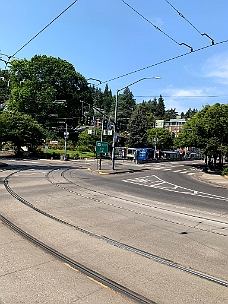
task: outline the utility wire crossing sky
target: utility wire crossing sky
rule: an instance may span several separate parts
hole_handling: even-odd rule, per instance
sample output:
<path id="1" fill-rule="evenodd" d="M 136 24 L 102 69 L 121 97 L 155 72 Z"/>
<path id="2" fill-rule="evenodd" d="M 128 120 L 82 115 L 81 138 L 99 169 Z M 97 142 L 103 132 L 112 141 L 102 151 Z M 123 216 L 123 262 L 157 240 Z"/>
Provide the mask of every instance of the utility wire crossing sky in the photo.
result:
<path id="1" fill-rule="evenodd" d="M 73 64 L 77 72 L 88 78 L 99 79 L 93 83 L 100 86 L 103 90 L 106 82 L 115 95 L 116 90 L 142 78 L 161 76 L 160 80 L 146 80 L 138 83 L 130 88 L 138 102 L 155 98 L 161 94 L 165 100 L 166 109 L 175 108 L 178 112 L 185 111 L 189 108 L 201 109 L 204 104 L 227 103 L 228 97 L 228 53 L 227 46 L 228 38 L 226 17 L 228 8 L 228 2 L 224 0 L 218 2 L 203 0 L 193 0 L 187 3 L 180 0 L 143 0 L 116 0 L 96 1 L 90 0 L 62 1 L 58 4 L 53 0 L 33 0 L 32 4 L 27 0 L 11 0 L 0 5 L 4 12 L 0 22 L 1 28 L 6 30 L 0 32 L 0 68 L 5 69 L 15 57 L 29 59 L 37 54 L 63 58 Z"/>

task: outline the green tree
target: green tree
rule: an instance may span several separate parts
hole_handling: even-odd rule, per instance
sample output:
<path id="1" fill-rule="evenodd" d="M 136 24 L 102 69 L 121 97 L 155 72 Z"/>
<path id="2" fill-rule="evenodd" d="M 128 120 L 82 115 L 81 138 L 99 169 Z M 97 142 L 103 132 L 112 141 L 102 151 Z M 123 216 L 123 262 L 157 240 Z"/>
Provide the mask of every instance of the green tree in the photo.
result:
<path id="1" fill-rule="evenodd" d="M 157 103 L 157 107 L 155 113 L 155 117 L 156 115 L 157 119 L 163 119 L 165 114 L 165 107 L 164 100 L 161 95 L 160 96 Z"/>
<path id="2" fill-rule="evenodd" d="M 151 98 L 148 102 L 149 106 L 150 104 L 151 112 L 155 115 L 157 108 L 158 102 L 157 104 L 157 100 L 155 97 L 152 101 Z"/>
<path id="3" fill-rule="evenodd" d="M 133 114 L 132 115 L 129 124 L 129 131 L 128 146 L 137 148 L 141 147 L 142 148 L 147 146 L 147 135 L 148 119 L 146 115 L 145 114 L 143 107 L 137 107 Z"/>
<path id="4" fill-rule="evenodd" d="M 0 110 L 4 110 L 3 109 L 6 105 L 10 97 L 10 77 L 9 70 L 1 70 L 0 68 Z"/>
<path id="5" fill-rule="evenodd" d="M 192 146 L 203 149 L 205 156 L 214 156 L 214 162 L 216 162 L 217 155 L 218 156 L 224 155 L 228 145 L 228 104 L 221 104 L 217 103 L 212 106 L 207 105 L 203 109 L 195 114 L 190 119 L 185 125 L 183 131 L 181 131 L 178 137 L 177 142 L 181 147 L 188 146 Z"/>
<path id="6" fill-rule="evenodd" d="M 147 137 L 148 145 L 153 146 L 155 146 L 155 142 L 156 143 L 156 147 L 161 150 L 163 150 L 170 149 L 173 145 L 173 141 L 172 137 L 170 133 L 167 129 L 161 128 L 153 128 L 147 130 Z"/>
<path id="7" fill-rule="evenodd" d="M 0 116 L 0 129 L 1 133 L 0 137 L 2 142 L 10 141 L 14 144 L 16 153 L 20 153 L 21 146 L 27 146 L 35 148 L 42 143 L 46 133 L 42 126 L 35 120 L 30 116 L 26 114 L 22 114 L 18 112 L 3 112 Z"/>
<path id="8" fill-rule="evenodd" d="M 154 111 L 153 107 L 149 101 L 147 102 L 143 100 L 142 103 L 137 104 L 136 108 L 137 107 L 140 107 L 142 111 L 147 119 L 148 128 L 152 128 L 154 126 L 155 122 Z"/>
<path id="9" fill-rule="evenodd" d="M 110 90 L 109 89 L 108 84 L 106 84 L 105 89 L 103 95 L 103 108 L 106 114 L 109 115 L 110 113 L 111 108 L 113 104 L 115 101 L 112 95 L 112 91 Z"/>
<path id="10" fill-rule="evenodd" d="M 30 60 L 13 60 L 11 63 L 10 75 L 11 91 L 11 98 L 8 105 L 8 109 L 11 110 L 34 115 L 39 122 L 45 124 L 46 126 L 50 126 L 51 116 L 52 114 L 56 114 L 60 117 L 76 117 L 76 124 L 81 112 L 81 105 L 80 100 L 91 102 L 91 93 L 87 85 L 86 79 L 74 69 L 73 65 L 62 59 L 46 56 L 36 55 Z M 55 102 L 56 100 L 67 100 L 63 105 Z"/>
<path id="11" fill-rule="evenodd" d="M 92 89 L 92 93 L 93 105 L 98 108 L 100 109 L 104 109 L 104 96 L 102 91 L 101 88 L 95 88 L 93 85 Z"/>
<path id="12" fill-rule="evenodd" d="M 92 132 L 92 134 L 89 134 L 88 130 L 86 130 L 80 133 L 79 137 L 78 135 L 77 149 L 79 149 L 84 152 L 93 152 L 95 151 L 96 141 L 100 141 L 101 139 L 101 128 L 98 128 L 94 129 L 93 127 Z M 104 136 L 103 141 L 107 141 L 109 143 L 109 147 L 111 150 L 112 140 L 112 136 Z"/>
<path id="13" fill-rule="evenodd" d="M 184 118 L 188 119 L 192 117 L 190 116 L 192 116 L 198 112 L 197 109 L 194 108 L 194 109 L 189 108 L 186 112 L 187 113 L 182 113 L 181 117 Z"/>
<path id="14" fill-rule="evenodd" d="M 128 128 L 128 123 L 130 119 L 132 114 L 134 111 L 136 107 L 136 102 L 132 93 L 128 87 L 123 91 L 123 94 L 119 94 L 118 99 L 118 113 L 117 118 L 119 131 L 126 131 Z"/>
<path id="15" fill-rule="evenodd" d="M 81 132 L 78 137 L 77 148 L 84 152 L 93 152 L 95 151 L 94 147 L 96 146 L 96 141 L 99 141 L 99 135 L 95 135 L 94 132 L 92 134 L 88 134 L 88 130 L 84 130 L 86 131 Z"/>
<path id="16" fill-rule="evenodd" d="M 163 118 L 165 121 L 169 121 L 171 119 L 175 119 L 178 115 L 178 113 L 175 108 L 173 110 L 172 108 L 167 110 L 166 110 L 164 114 L 164 118 Z"/>

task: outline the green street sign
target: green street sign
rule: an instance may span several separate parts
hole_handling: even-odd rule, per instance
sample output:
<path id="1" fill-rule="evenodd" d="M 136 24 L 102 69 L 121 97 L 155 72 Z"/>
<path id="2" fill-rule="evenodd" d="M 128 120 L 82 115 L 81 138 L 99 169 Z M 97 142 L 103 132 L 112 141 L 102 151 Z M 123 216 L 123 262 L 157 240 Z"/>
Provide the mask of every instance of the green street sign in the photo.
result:
<path id="1" fill-rule="evenodd" d="M 104 142 L 98 141 L 96 143 L 96 152 L 97 154 L 101 153 L 99 154 L 104 153 L 108 153 L 108 142 Z"/>

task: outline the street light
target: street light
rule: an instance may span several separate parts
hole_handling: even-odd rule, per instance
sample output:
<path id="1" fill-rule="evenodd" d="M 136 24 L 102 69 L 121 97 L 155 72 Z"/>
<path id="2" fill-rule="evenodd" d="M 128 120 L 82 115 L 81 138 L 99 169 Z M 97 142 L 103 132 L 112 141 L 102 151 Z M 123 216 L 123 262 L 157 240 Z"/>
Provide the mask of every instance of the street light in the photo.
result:
<path id="1" fill-rule="evenodd" d="M 117 135 L 117 119 L 118 101 L 118 94 L 120 91 L 125 89 L 143 80 L 150 79 L 160 79 L 163 77 L 159 76 L 156 76 L 152 77 L 145 77 L 138 80 L 120 89 L 117 89 L 116 94 L 115 115 L 114 113 L 114 132 L 113 136 L 112 151 L 112 170 L 114 170 L 115 156 L 115 143 Z"/>
<path id="2" fill-rule="evenodd" d="M 64 140 L 64 155 L 63 159 L 66 160 L 67 160 L 66 151 L 67 153 L 67 140 L 69 136 L 69 133 L 67 127 L 68 127 L 67 124 L 67 118 L 65 118 L 65 123 L 64 121 L 65 125 Z M 66 100 L 56 100 L 52 102 L 55 104 L 66 104 Z"/>

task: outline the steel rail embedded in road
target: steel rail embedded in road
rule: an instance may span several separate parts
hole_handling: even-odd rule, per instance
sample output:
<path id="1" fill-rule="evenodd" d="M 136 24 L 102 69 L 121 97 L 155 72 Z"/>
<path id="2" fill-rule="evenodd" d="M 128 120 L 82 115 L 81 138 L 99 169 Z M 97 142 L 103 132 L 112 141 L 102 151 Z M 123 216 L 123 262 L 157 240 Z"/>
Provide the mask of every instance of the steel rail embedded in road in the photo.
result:
<path id="1" fill-rule="evenodd" d="M 109 238 L 104 236 L 99 235 L 90 231 L 84 229 L 78 226 L 72 224 L 66 221 L 56 217 L 36 207 L 32 204 L 21 197 L 15 192 L 11 189 L 8 183 L 8 179 L 15 173 L 11 173 L 10 175 L 5 178 L 4 183 L 6 189 L 11 195 L 24 204 L 36 211 L 56 221 L 73 228 L 92 237 L 94 237 L 100 240 L 104 240 L 108 243 L 118 247 L 135 253 L 147 258 L 151 259 L 164 265 L 178 269 L 187 273 L 193 275 L 211 282 L 216 283 L 225 287 L 228 287 L 228 282 L 189 268 L 183 266 L 163 258 L 144 251 L 133 247 L 128 245 Z"/>
<path id="2" fill-rule="evenodd" d="M 72 267 L 72 268 L 76 269 L 87 276 L 109 288 L 134 301 L 141 304 L 156 304 L 155 302 L 133 291 L 102 275 L 83 265 L 61 253 L 56 250 L 30 235 L 7 219 L 4 216 L 0 215 L 0 220 L 14 231 L 16 232 L 29 241 L 56 258 Z"/>

